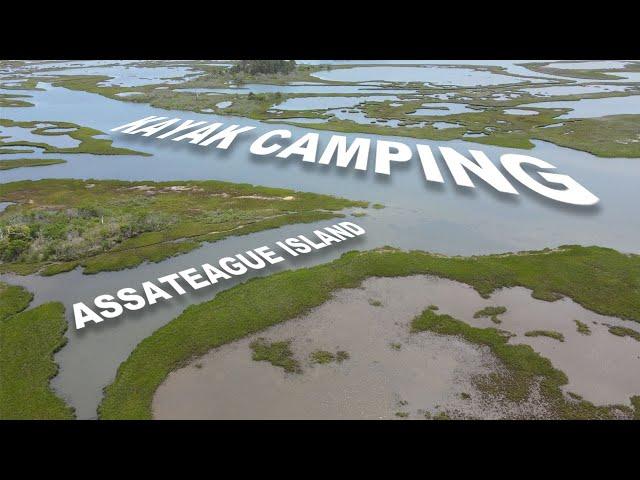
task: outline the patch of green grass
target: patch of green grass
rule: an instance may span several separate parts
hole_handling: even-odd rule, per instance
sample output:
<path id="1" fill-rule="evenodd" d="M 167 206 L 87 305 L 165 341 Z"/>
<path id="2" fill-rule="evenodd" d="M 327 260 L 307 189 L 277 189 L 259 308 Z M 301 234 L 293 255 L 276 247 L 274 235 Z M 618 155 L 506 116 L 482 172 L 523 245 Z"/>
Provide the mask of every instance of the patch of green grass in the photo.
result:
<path id="1" fill-rule="evenodd" d="M 498 324 L 502 321 L 496 316 L 503 314 L 507 311 L 506 307 L 502 306 L 488 306 L 474 313 L 474 318 L 490 318 L 492 322 Z"/>
<path id="2" fill-rule="evenodd" d="M 316 350 L 310 354 L 310 362 L 313 364 L 327 364 L 333 362 L 341 363 L 346 360 L 350 358 L 350 356 L 348 352 L 342 350 L 338 351 L 334 354 L 331 352 L 323 350 Z"/>
<path id="3" fill-rule="evenodd" d="M 375 203 L 370 206 L 374 209 L 384 209 L 385 207 L 384 205 L 377 203 Z"/>
<path id="4" fill-rule="evenodd" d="M 70 419 L 74 417 L 73 409 L 66 405 L 64 401 L 55 395 L 49 385 L 50 379 L 56 375 L 58 368 L 53 359 L 53 354 L 67 343 L 64 334 L 67 328 L 63 304 L 56 302 L 49 302 L 28 310 L 24 310 L 31 299 L 31 294 L 21 288 L 0 283 L 0 419 Z"/>
<path id="5" fill-rule="evenodd" d="M 302 373 L 302 370 L 297 360 L 293 357 L 293 353 L 290 348 L 291 340 L 269 343 L 263 337 L 251 342 L 250 347 L 253 351 L 252 358 L 255 361 L 266 361 L 275 366 L 283 368 L 287 373 Z"/>
<path id="6" fill-rule="evenodd" d="M 631 397 L 631 402 L 634 408 L 634 419 L 636 420 L 640 420 L 640 396 L 635 396 Z"/>
<path id="7" fill-rule="evenodd" d="M 576 324 L 578 333 L 585 335 L 590 335 L 591 331 L 588 325 L 578 320 L 574 320 L 575 324 Z"/>
<path id="8" fill-rule="evenodd" d="M 340 350 L 336 352 L 336 360 L 338 363 L 342 363 L 342 362 L 347 360 L 350 358 L 350 354 L 347 352 L 343 350 Z"/>
<path id="9" fill-rule="evenodd" d="M 132 182 L 109 180 L 91 180 L 51 179 L 36 181 L 26 181 L 3 184 L 0 201 L 16 202 L 0 214 L 0 272 L 11 271 L 22 275 L 41 271 L 44 276 L 72 270 L 80 264 L 86 274 L 132 268 L 146 261 L 157 262 L 198 248 L 202 242 L 213 242 L 232 236 L 242 235 L 295 223 L 306 223 L 343 216 L 337 210 L 353 206 L 366 206 L 367 202 L 356 202 L 329 196 L 288 190 L 212 181 Z"/>
<path id="10" fill-rule="evenodd" d="M 382 302 L 379 300 L 373 299 L 369 299 L 368 301 L 369 305 L 376 307 L 380 307 L 383 306 Z"/>
<path id="11" fill-rule="evenodd" d="M 14 141 L 4 141 L 0 138 L 0 147 L 38 147 L 43 149 L 44 153 L 56 153 L 75 154 L 82 153 L 98 155 L 134 155 L 151 156 L 149 154 L 124 148 L 112 147 L 112 139 L 94 138 L 104 133 L 97 130 L 67 122 L 49 121 L 16 121 L 8 119 L 0 119 L 0 127 L 17 127 L 29 129 L 32 134 L 43 136 L 43 142 L 25 141 L 20 140 Z M 76 147 L 57 147 L 46 143 L 46 136 L 68 136 L 80 142 Z M 69 130 L 68 132 L 60 133 L 56 131 L 60 129 Z M 1 149 L 0 153 L 9 153 Z M 38 124 L 49 124 L 43 127 Z"/>
<path id="12" fill-rule="evenodd" d="M 640 342 L 640 332 L 630 328 L 618 326 L 610 326 L 608 330 L 611 334 L 618 336 L 623 337 L 629 336 L 635 340 Z"/>
<path id="13" fill-rule="evenodd" d="M 596 406 L 583 400 L 567 402 L 560 388 L 568 383 L 566 375 L 552 365 L 550 361 L 536 352 L 528 345 L 508 343 L 509 337 L 505 332 L 492 328 L 475 328 L 448 315 L 439 314 L 427 309 L 412 321 L 411 328 L 412 332 L 428 331 L 443 335 L 457 336 L 470 343 L 488 347 L 509 372 L 505 375 L 493 373 L 483 382 L 477 382 L 481 391 L 493 396 L 503 396 L 514 402 L 523 402 L 531 392 L 536 382 L 540 381 L 540 391 L 544 404 L 550 411 L 552 418 L 571 419 L 616 418 L 617 411 L 629 416 L 630 408 L 620 405 L 604 406 Z"/>
<path id="14" fill-rule="evenodd" d="M 407 418 L 409 417 L 409 413 L 404 411 L 397 411 L 399 412 L 395 412 L 395 416 L 399 418 Z"/>
<path id="15" fill-rule="evenodd" d="M 390 346 L 393 350 L 400 351 L 402 346 L 401 343 L 396 342 L 392 342 L 391 344 L 390 342 Z"/>
<path id="16" fill-rule="evenodd" d="M 1 321 L 24 310 L 29 304 L 33 298 L 33 294 L 22 287 L 0 282 L 0 321 Z"/>
<path id="17" fill-rule="evenodd" d="M 614 115 L 592 118 L 566 120 L 562 126 L 551 128 L 539 128 L 531 133 L 533 138 L 548 141 L 558 145 L 588 152 L 601 157 L 640 157 L 640 139 L 639 135 L 640 115 Z"/>
<path id="18" fill-rule="evenodd" d="M 640 322 L 640 256 L 620 253 L 615 250 L 599 247 L 564 246 L 556 249 L 506 254 L 466 257 L 447 257 L 418 251 L 406 252 L 387 247 L 365 252 L 349 252 L 333 262 L 312 267 L 282 272 L 266 277 L 253 279 L 217 294 L 211 301 L 189 306 L 182 314 L 139 343 L 127 360 L 120 365 L 114 382 L 106 387 L 100 410 L 101 418 L 151 418 L 151 401 L 157 388 L 172 370 L 218 346 L 262 330 L 272 325 L 294 318 L 327 301 L 336 289 L 358 287 L 364 279 L 371 277 L 388 277 L 429 274 L 466 283 L 487 298 L 495 289 L 519 286 L 531 289 L 533 298 L 551 301 L 567 296 L 584 307 L 598 313 Z M 538 359 L 529 347 L 520 344 L 516 357 L 524 373 L 545 372 L 549 361 Z M 565 376 L 552 371 L 549 382 L 556 385 Z M 503 341 L 495 338 L 498 334 L 495 330 L 490 341 L 498 343 Z"/>
<path id="19" fill-rule="evenodd" d="M 535 330 L 531 331 L 528 331 L 523 334 L 527 337 L 538 337 L 542 336 L 554 339 L 561 342 L 564 342 L 564 336 L 561 332 L 546 330 Z"/>
<path id="20" fill-rule="evenodd" d="M 333 353 L 323 350 L 316 350 L 310 354 L 310 360 L 312 364 L 327 364 L 335 361 L 336 357 Z"/>
<path id="21" fill-rule="evenodd" d="M 363 217 L 367 215 L 366 212 L 353 212 L 352 215 L 354 217 Z"/>
<path id="22" fill-rule="evenodd" d="M 430 310 L 436 311 L 440 309 L 439 308 L 437 305 L 431 304 L 427 307 Z"/>
<path id="23" fill-rule="evenodd" d="M 17 168 L 28 167 L 32 167 L 45 166 L 57 164 L 66 163 L 66 161 L 61 159 L 14 159 L 10 160 L 0 160 L 0 170 L 8 170 Z"/>

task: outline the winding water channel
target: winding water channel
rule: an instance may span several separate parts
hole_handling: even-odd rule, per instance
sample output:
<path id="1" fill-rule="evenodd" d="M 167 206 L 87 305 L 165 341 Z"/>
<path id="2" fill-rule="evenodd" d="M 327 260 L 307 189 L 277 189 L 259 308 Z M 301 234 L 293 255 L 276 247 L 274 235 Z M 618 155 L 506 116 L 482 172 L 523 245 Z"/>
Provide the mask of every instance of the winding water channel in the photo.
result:
<path id="1" fill-rule="evenodd" d="M 1 112 L 13 120 L 66 121 L 108 132 L 110 128 L 150 115 L 257 126 L 226 151 L 114 134 L 114 146 L 133 148 L 154 154 L 150 156 L 55 155 L 68 163 L 38 168 L 22 168 L 0 172 L 2 183 L 28 179 L 59 178 L 157 180 L 215 179 L 322 193 L 385 204 L 385 210 L 368 210 L 367 216 L 351 220 L 363 226 L 368 233 L 356 241 L 325 250 L 261 271 L 262 276 L 283 268 L 298 268 L 329 261 L 352 249 L 368 249 L 385 245 L 456 255 L 481 254 L 551 247 L 563 244 L 599 245 L 640 254 L 640 217 L 636 211 L 640 200 L 640 160 L 634 159 L 604 158 L 538 141 L 530 152 L 461 141 L 443 142 L 419 141 L 434 146 L 450 146 L 464 153 L 471 148 L 482 150 L 494 161 L 505 152 L 527 153 L 558 166 L 558 172 L 570 175 L 602 200 L 592 208 L 567 207 L 520 189 L 520 196 L 502 195 L 480 185 L 475 189 L 457 188 L 450 178 L 441 188 L 426 184 L 417 161 L 395 169 L 391 177 L 377 176 L 371 170 L 364 172 L 267 157 L 251 157 L 248 144 L 264 131 L 275 129 L 274 122 L 262 123 L 247 119 L 158 109 L 149 106 L 108 99 L 98 95 L 44 85 L 46 91 L 30 91 L 35 108 L 6 108 Z M 228 288 L 231 283 L 185 295 L 136 314 L 132 311 L 121 319 L 78 331 L 73 326 L 71 304 L 80 301 L 90 301 L 93 297 L 225 256 L 268 244 L 294 234 L 303 234 L 330 222 L 302 225 L 293 225 L 204 245 L 195 251 L 154 264 L 144 264 L 134 269 L 86 276 L 77 270 L 51 277 L 0 275 L 1 280 L 27 287 L 35 294 L 34 305 L 51 300 L 63 301 L 70 324 L 67 345 L 55 355 L 61 371 L 51 384 L 76 410 L 78 418 L 95 418 L 103 387 L 112 381 L 118 366 L 141 340 L 178 315 L 187 305 L 211 299 L 220 288 Z M 295 139 L 308 130 L 288 125 Z M 2 156 L 6 159 L 37 157 L 39 153 Z M 417 141 L 405 137 L 397 139 L 415 148 Z M 321 147 L 325 145 L 331 132 L 321 132 Z M 357 135 L 376 139 L 374 135 Z"/>

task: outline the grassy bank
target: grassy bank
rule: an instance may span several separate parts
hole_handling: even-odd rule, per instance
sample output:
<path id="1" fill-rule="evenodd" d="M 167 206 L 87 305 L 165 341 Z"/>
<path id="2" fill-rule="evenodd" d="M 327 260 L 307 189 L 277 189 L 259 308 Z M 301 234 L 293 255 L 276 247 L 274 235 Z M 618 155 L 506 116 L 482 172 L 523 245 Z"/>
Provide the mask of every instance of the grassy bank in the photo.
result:
<path id="1" fill-rule="evenodd" d="M 366 277 L 377 276 L 386 277 L 416 274 L 431 274 L 467 283 L 485 297 L 500 287 L 522 286 L 532 290 L 535 298 L 552 301 L 566 295 L 590 310 L 640 322 L 640 256 L 622 254 L 614 250 L 598 247 L 565 246 L 554 250 L 474 257 L 446 257 L 417 251 L 405 252 L 389 248 L 365 252 L 351 252 L 330 263 L 310 268 L 283 272 L 268 277 L 255 279 L 220 293 L 211 301 L 188 307 L 182 314 L 141 342 L 119 369 L 113 383 L 107 387 L 99 411 L 101 418 L 151 418 L 151 403 L 155 391 L 169 373 L 211 349 L 295 317 L 327 301 L 335 289 L 358 286 Z"/>
<path id="2" fill-rule="evenodd" d="M 0 160 L 0 170 L 8 170 L 17 168 L 28 167 L 46 166 L 51 165 L 57 164 L 66 163 L 66 161 L 61 159 L 28 159 Z"/>
<path id="3" fill-rule="evenodd" d="M 367 207 L 367 202 L 357 202 L 330 196 L 289 190 L 213 181 L 135 182 L 100 180 L 47 179 L 38 181 L 25 181 L 3 184 L 0 201 L 16 202 L 0 213 L 0 270 L 26 274 L 39 271 L 46 276 L 70 270 L 81 264 L 86 274 L 134 267 L 145 261 L 156 262 L 197 248 L 204 241 L 213 242 L 230 236 L 241 235 L 294 223 L 306 223 L 342 216 L 337 211 L 347 207 Z"/>
<path id="4" fill-rule="evenodd" d="M 412 332 L 428 331 L 443 335 L 458 336 L 471 343 L 488 347 L 506 369 L 506 373 L 493 373 L 485 378 L 477 378 L 477 384 L 481 391 L 493 398 L 503 397 L 512 402 L 523 402 L 530 396 L 538 383 L 541 402 L 549 417 L 556 419 L 612 419 L 621 417 L 632 418 L 635 412 L 629 407 L 622 405 L 596 406 L 575 396 L 570 400 L 564 396 L 561 387 L 568 383 L 567 375 L 552 366 L 550 361 L 536 352 L 528 345 L 508 343 L 510 336 L 494 328 L 475 328 L 448 315 L 438 314 L 428 309 L 412 321 Z"/>
<path id="5" fill-rule="evenodd" d="M 50 389 L 49 380 L 56 375 L 58 369 L 53 360 L 53 354 L 67 343 L 64 334 L 67 328 L 63 304 L 56 302 L 50 302 L 25 311 L 33 296 L 22 287 L 10 286 L 0 282 L 0 366 L 0 419 L 73 419 L 73 410 Z"/>

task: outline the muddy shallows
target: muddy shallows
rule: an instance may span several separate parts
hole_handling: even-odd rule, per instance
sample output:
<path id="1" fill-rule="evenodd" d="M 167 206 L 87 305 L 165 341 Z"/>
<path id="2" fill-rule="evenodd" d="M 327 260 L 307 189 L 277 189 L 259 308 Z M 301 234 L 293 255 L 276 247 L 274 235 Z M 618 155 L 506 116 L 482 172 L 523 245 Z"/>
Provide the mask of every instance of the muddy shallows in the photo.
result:
<path id="1" fill-rule="evenodd" d="M 544 418 L 548 412 L 534 389 L 526 400 L 516 404 L 488 395 L 476 388 L 476 380 L 505 369 L 487 347 L 478 346 L 453 336 L 443 336 L 428 332 L 410 333 L 411 320 L 429 306 L 476 327 L 495 327 L 513 333 L 510 343 L 527 343 L 568 375 L 569 382 L 562 391 L 582 396 L 597 405 L 614 403 L 628 405 L 630 396 L 640 393 L 640 342 L 628 337 L 618 337 L 608 332 L 610 326 L 631 324 L 618 319 L 599 315 L 585 309 L 568 299 L 546 302 L 533 299 L 529 290 L 517 288 L 499 290 L 488 299 L 483 299 L 469 286 L 449 280 L 421 275 L 402 278 L 369 278 L 359 288 L 338 290 L 331 300 L 303 316 L 218 348 L 170 375 L 157 391 L 152 405 L 155 418 L 188 419 L 355 419 L 494 418 Z M 477 315 L 480 310 L 498 305 L 507 309 L 498 315 Z M 560 333 L 563 341 L 544 335 L 524 335 L 535 331 Z M 576 320 L 589 327 L 589 335 L 577 328 Z"/>

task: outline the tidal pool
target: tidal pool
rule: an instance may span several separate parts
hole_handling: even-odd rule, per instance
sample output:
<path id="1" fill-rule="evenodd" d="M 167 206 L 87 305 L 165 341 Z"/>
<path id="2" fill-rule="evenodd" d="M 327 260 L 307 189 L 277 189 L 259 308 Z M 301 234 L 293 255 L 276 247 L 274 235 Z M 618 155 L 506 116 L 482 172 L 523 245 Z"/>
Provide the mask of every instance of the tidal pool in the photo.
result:
<path id="1" fill-rule="evenodd" d="M 590 85 L 570 85 L 558 86 L 534 87 L 522 89 L 523 91 L 535 96 L 541 96 L 545 97 L 552 96 L 577 95 L 582 95 L 595 93 L 616 92 L 623 92 L 629 88 L 629 86 L 623 85 L 599 84 L 592 84 Z"/>
<path id="2" fill-rule="evenodd" d="M 169 84 L 183 82 L 186 76 L 194 77 L 200 74 L 187 67 L 179 67 L 175 66 L 163 67 L 146 67 L 122 66 L 115 66 L 93 67 L 78 69 L 65 69 L 42 73 L 43 76 L 55 76 L 59 75 L 63 76 L 78 75 L 102 75 L 112 77 L 99 85 L 108 86 L 135 87 L 149 84 L 162 83 Z"/>
<path id="3" fill-rule="evenodd" d="M 527 107 L 556 109 L 561 108 L 572 108 L 570 112 L 557 117 L 559 119 L 582 118 L 588 118 L 599 117 L 609 115 L 634 114 L 640 114 L 640 95 L 630 95 L 632 96 L 590 99 L 583 99 L 572 101 L 546 102 L 527 104 Z"/>
<path id="4" fill-rule="evenodd" d="M 272 107 L 279 110 L 310 110 L 340 108 L 350 108 L 363 103 L 371 102 L 395 101 L 399 99 L 394 96 L 387 96 L 382 95 L 378 96 L 344 97 L 302 97 L 290 98 L 283 102 Z"/>
<path id="5" fill-rule="evenodd" d="M 2 140 L 5 142 L 14 142 L 19 141 L 43 143 L 50 145 L 57 148 L 75 148 L 80 145 L 80 141 L 64 134 L 58 135 L 40 135 L 32 133 L 33 129 L 29 128 L 15 127 L 8 127 L 0 126 L 0 136 L 3 136 Z M 48 130 L 52 133 L 56 133 L 55 130 Z M 32 149 L 32 147 L 25 146 L 24 148 Z"/>
<path id="6" fill-rule="evenodd" d="M 544 416 L 544 406 L 532 398 L 522 404 L 489 404 L 473 384 L 473 377 L 502 370 L 501 364 L 486 347 L 479 347 L 452 336 L 441 336 L 426 332 L 410 334 L 410 321 L 432 303 L 439 307 L 438 313 L 445 313 L 480 328 L 495 327 L 491 320 L 484 318 L 475 319 L 473 314 L 484 307 L 499 305 L 508 308 L 499 327 L 514 334 L 509 343 L 530 345 L 568 375 L 570 381 L 563 391 L 578 394 L 597 404 L 629 404 L 629 398 L 640 392 L 640 376 L 635 374 L 640 364 L 640 342 L 610 334 L 605 324 L 621 324 L 621 320 L 595 314 L 566 299 L 551 303 L 533 299 L 529 290 L 518 288 L 498 290 L 490 299 L 483 299 L 468 285 L 435 277 L 422 275 L 400 278 L 371 278 L 364 281 L 361 288 L 338 290 L 332 299 L 303 316 L 269 328 L 259 333 L 215 349 L 168 376 L 155 395 L 153 405 L 154 417 L 164 419 L 283 419 L 396 418 L 396 412 L 407 412 L 410 418 L 424 418 L 423 412 L 454 410 L 463 416 L 487 418 Z M 290 340 L 294 358 L 300 363 L 303 373 L 289 374 L 267 362 L 252 361 L 250 343 L 261 337 L 273 342 Z M 348 352 L 349 358 L 340 363 L 312 364 L 310 354 L 316 350 Z M 525 337 L 524 332 L 538 329 L 556 330 L 564 335 L 564 343 L 545 337 Z M 591 335 L 577 333 L 574 318 L 589 324 Z"/>
<path id="7" fill-rule="evenodd" d="M 400 66 L 373 66 L 369 67 L 358 67 L 320 71 L 312 74 L 314 76 L 324 80 L 352 82 L 378 81 L 397 82 L 419 82 L 435 86 L 457 86 L 466 87 L 486 85 L 495 85 L 515 83 L 526 81 L 526 79 L 493 73 L 489 71 L 476 71 L 472 69 L 443 66 L 422 66 L 418 67 Z"/>
<path id="8" fill-rule="evenodd" d="M 584 61 L 562 62 L 554 62 L 549 65 L 550 67 L 560 69 L 568 69 L 591 70 L 620 69 L 623 69 L 631 62 L 606 60 L 607 61 Z"/>
<path id="9" fill-rule="evenodd" d="M 417 110 L 409 115 L 424 116 L 440 116 L 472 112 L 478 112 L 481 110 L 472 108 L 464 104 L 456 103 L 427 103 L 422 106 L 426 108 L 417 109 Z"/>
<path id="10" fill-rule="evenodd" d="M 522 115 L 526 116 L 531 115 L 536 115 L 540 112 L 534 111 L 536 110 L 515 109 L 505 109 L 504 112 L 505 114 L 514 115 Z"/>
<path id="11" fill-rule="evenodd" d="M 261 84 L 245 84 L 241 86 L 225 88 L 176 88 L 175 91 L 198 93 L 228 94 L 271 93 L 296 93 L 300 94 L 304 93 L 315 94 L 354 94 L 358 93 L 367 94 L 411 94 L 416 93 L 416 90 L 408 89 L 391 89 L 375 88 L 370 85 L 337 85 L 315 84 L 295 84 L 283 85 Z"/>
<path id="12" fill-rule="evenodd" d="M 495 163 L 502 153 L 525 153 L 553 163 L 559 173 L 568 174 L 602 199 L 594 208 L 571 208 L 539 197 L 518 186 L 519 196 L 498 195 L 473 177 L 478 189 L 456 187 L 452 181 L 438 186 L 426 184 L 419 164 L 412 162 L 398 166 L 390 177 L 375 175 L 371 167 L 365 172 L 268 157 L 252 157 L 248 145 L 275 125 L 238 117 L 167 110 L 43 84 L 48 90 L 30 92 L 35 108 L 8 108 L 11 120 L 66 121 L 108 132 L 111 128 L 151 115 L 256 126 L 226 151 L 121 134 L 110 135 L 115 146 L 150 152 L 152 157 L 75 154 L 56 155 L 69 163 L 46 167 L 2 171 L 2 182 L 47 178 L 151 180 L 214 179 L 330 194 L 385 204 L 385 210 L 368 210 L 366 217 L 352 219 L 368 231 L 357 243 L 343 244 L 284 266 L 297 268 L 332 260 L 345 251 L 392 245 L 407 249 L 420 249 L 451 255 L 469 255 L 542 248 L 564 244 L 601 245 L 640 254 L 640 220 L 634 208 L 640 201 L 640 191 L 636 188 L 640 173 L 639 159 L 603 158 L 536 140 L 531 151 L 475 144 L 469 141 L 438 142 L 400 137 L 385 137 L 406 143 L 415 151 L 415 143 L 449 146 L 465 154 L 471 147 L 484 151 Z M 136 344 L 179 314 L 187 305 L 213 298 L 215 290 L 183 297 L 111 323 L 106 321 L 80 334 L 73 325 L 72 303 L 92 300 L 96 295 L 133 285 L 226 255 L 269 244 L 289 235 L 307 232 L 330 222 L 290 226 L 206 245 L 187 254 L 128 270 L 85 276 L 77 270 L 52 277 L 1 275 L 3 281 L 23 285 L 35 293 L 35 303 L 56 299 L 64 303 L 70 323 L 67 345 L 55 355 L 61 370 L 51 384 L 77 410 L 79 418 L 94 418 L 103 387 L 112 381 L 118 365 L 125 360 Z M 295 139 L 312 129 L 288 125 Z M 325 147 L 331 132 L 320 132 L 320 148 Z M 2 158 L 36 158 L 36 154 L 3 155 Z M 355 136 L 376 139 L 378 135 L 346 134 L 350 142 Z"/>

